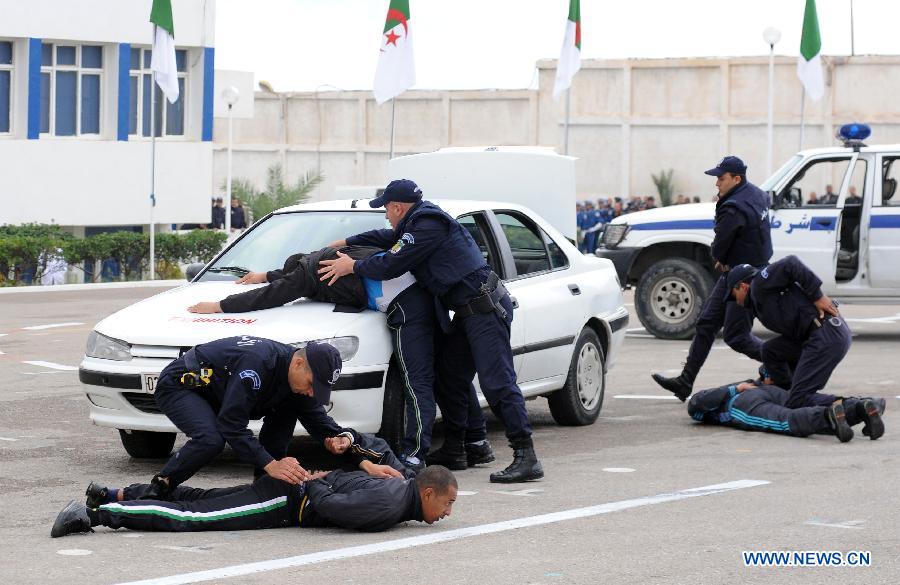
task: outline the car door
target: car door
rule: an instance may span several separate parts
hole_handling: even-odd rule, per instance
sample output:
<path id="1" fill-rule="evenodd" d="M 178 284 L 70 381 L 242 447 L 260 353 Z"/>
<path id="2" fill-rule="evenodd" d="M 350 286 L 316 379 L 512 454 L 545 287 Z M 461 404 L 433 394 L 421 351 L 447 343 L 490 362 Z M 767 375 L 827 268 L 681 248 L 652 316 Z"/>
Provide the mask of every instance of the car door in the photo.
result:
<path id="1" fill-rule="evenodd" d="M 775 252 L 774 260 L 793 254 L 797 256 L 821 278 L 826 289 L 833 290 L 836 282 L 837 255 L 840 232 L 839 228 L 841 209 L 839 205 L 848 188 L 851 172 L 858 156 L 854 153 L 845 155 L 830 155 L 812 158 L 778 191 L 770 218 L 772 239 Z M 825 196 L 829 186 L 832 193 L 830 197 Z"/>
<path id="2" fill-rule="evenodd" d="M 485 260 L 495 273 L 503 279 L 507 279 L 507 263 L 503 259 L 501 250 L 490 226 L 489 220 L 483 211 L 464 215 L 458 218 L 459 223 L 470 233 L 478 246 Z M 524 320 L 514 318 L 511 328 L 511 344 L 513 348 L 522 347 L 525 342 L 525 331 Z M 514 365 L 517 375 L 521 372 L 523 361 L 523 354 L 514 352 Z"/>
<path id="3" fill-rule="evenodd" d="M 900 288 L 900 222 L 900 194 L 896 194 L 900 175 L 900 152 L 887 155 L 881 155 L 877 161 L 876 170 L 875 192 L 868 222 L 868 270 L 870 283 L 873 288 Z"/>
<path id="4" fill-rule="evenodd" d="M 493 215 L 495 232 L 500 245 L 508 249 L 512 259 L 514 273 L 509 276 L 506 285 L 516 302 L 514 325 L 518 322 L 524 325 L 524 344 L 513 344 L 514 354 L 523 359 L 518 381 L 523 384 L 546 378 L 563 375 L 567 373 L 576 336 L 584 322 L 587 308 L 575 271 L 566 255 L 540 227 L 523 213 L 511 210 L 495 209 Z"/>

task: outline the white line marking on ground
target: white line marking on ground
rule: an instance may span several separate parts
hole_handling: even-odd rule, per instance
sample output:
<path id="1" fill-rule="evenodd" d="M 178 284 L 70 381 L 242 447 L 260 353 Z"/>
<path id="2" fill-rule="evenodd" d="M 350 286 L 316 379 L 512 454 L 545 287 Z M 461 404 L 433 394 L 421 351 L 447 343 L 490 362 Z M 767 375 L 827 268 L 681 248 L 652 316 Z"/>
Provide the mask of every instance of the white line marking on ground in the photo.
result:
<path id="1" fill-rule="evenodd" d="M 478 494 L 478 491 L 472 491 L 458 490 L 457 495 L 460 496 L 473 496 Z"/>
<path id="2" fill-rule="evenodd" d="M 624 306 L 634 306 L 634 303 L 629 303 L 625 302 L 627 303 L 623 303 Z"/>
<path id="3" fill-rule="evenodd" d="M 124 583 L 119 585 L 179 585 L 260 573 L 274 570 L 315 564 L 335 560 L 365 556 L 472 537 L 549 524 L 575 519 L 591 517 L 634 508 L 671 502 L 765 485 L 771 482 L 759 480 L 739 480 L 726 483 L 705 486 L 650 496 L 504 521 L 439 532 L 431 534 L 397 539 L 306 554 L 297 556 L 231 566 L 196 572 Z"/>
<path id="4" fill-rule="evenodd" d="M 826 520 L 812 519 L 804 523 L 807 525 L 829 527 L 847 529 L 863 529 L 864 520 L 853 520 L 842 522 L 830 522 Z"/>
<path id="5" fill-rule="evenodd" d="M 649 334 L 627 333 L 626 333 L 625 337 L 634 338 L 644 338 L 653 339 L 656 337 L 654 336 Z"/>
<path id="6" fill-rule="evenodd" d="M 677 396 L 671 395 L 615 395 L 614 398 L 621 399 L 631 399 L 654 400 L 677 400 Z"/>
<path id="7" fill-rule="evenodd" d="M 643 331 L 647 331 L 645 327 L 635 327 L 637 328 L 632 328 L 626 329 L 626 333 Z"/>
<path id="8" fill-rule="evenodd" d="M 504 495 L 512 496 L 527 497 L 531 497 L 537 494 L 545 492 L 543 489 L 531 488 L 526 489 L 517 490 L 509 491 L 494 491 L 493 493 Z"/>
<path id="9" fill-rule="evenodd" d="M 93 551 L 85 549 L 62 549 L 57 551 L 57 554 L 68 556 L 85 556 L 93 554 Z"/>
<path id="10" fill-rule="evenodd" d="M 0 350 L 0 355 L 5 355 L 5 352 L 1 351 Z"/>
<path id="11" fill-rule="evenodd" d="M 900 312 L 892 316 L 872 318 L 845 318 L 846 321 L 851 322 L 861 323 L 884 324 L 893 324 L 900 320 Z"/>
<path id="12" fill-rule="evenodd" d="M 602 471 L 612 473 L 630 473 L 636 470 L 632 468 L 620 467 L 610 467 L 608 468 L 602 468 Z"/>
<path id="13" fill-rule="evenodd" d="M 21 328 L 24 330 L 41 330 L 55 328 L 71 326 L 83 325 L 85 323 L 79 322 L 68 322 L 64 323 L 58 323 L 41 325 L 25 327 Z"/>
<path id="14" fill-rule="evenodd" d="M 16 438 L 0 437 L 0 441 L 3 441 L 16 442 L 20 440 Z"/>
<path id="15" fill-rule="evenodd" d="M 41 375 L 56 374 L 60 374 L 67 373 L 64 371 L 46 371 L 42 372 L 23 372 L 24 375 Z"/>
<path id="16" fill-rule="evenodd" d="M 70 366 L 51 362 L 36 360 L 38 361 L 25 361 L 21 362 L 23 363 L 36 366 L 44 367 L 57 370 L 72 371 L 77 371 L 78 367 L 74 366 Z"/>

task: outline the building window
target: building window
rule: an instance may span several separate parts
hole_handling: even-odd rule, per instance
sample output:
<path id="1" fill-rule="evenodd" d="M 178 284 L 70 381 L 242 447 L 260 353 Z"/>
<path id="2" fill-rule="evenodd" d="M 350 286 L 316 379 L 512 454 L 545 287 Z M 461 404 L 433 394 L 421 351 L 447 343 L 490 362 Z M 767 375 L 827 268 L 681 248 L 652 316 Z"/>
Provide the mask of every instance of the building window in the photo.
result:
<path id="1" fill-rule="evenodd" d="M 186 77 L 187 57 L 187 50 L 176 50 L 176 64 L 178 73 L 179 99 L 172 105 L 165 98 L 158 86 L 154 85 L 151 67 L 152 50 L 148 48 L 132 48 L 130 59 L 130 77 L 129 134 L 150 137 L 151 113 L 151 91 L 155 91 L 155 109 L 154 116 L 155 136 L 184 136 L 185 130 Z"/>
<path id="2" fill-rule="evenodd" d="M 13 49 L 12 42 L 0 40 L 0 134 L 5 134 L 10 132 L 11 126 L 11 107 L 13 64 Z"/>
<path id="3" fill-rule="evenodd" d="M 41 60 L 40 132 L 57 136 L 95 135 L 100 133 L 101 88 L 103 49 L 101 45 L 72 45 L 43 42 Z"/>

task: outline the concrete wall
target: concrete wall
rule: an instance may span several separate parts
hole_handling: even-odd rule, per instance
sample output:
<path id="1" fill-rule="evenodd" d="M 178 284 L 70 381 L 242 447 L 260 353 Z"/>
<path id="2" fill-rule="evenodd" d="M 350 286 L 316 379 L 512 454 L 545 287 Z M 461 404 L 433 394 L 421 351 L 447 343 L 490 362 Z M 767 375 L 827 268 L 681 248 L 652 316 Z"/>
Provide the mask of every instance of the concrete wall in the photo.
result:
<path id="1" fill-rule="evenodd" d="M 768 61 L 767 57 L 719 59 L 585 60 L 571 90 L 569 153 L 580 158 L 576 167 L 579 193 L 586 195 L 656 194 L 650 174 L 672 167 L 677 188 L 686 194 L 709 198 L 715 187 L 702 172 L 726 154 L 738 154 L 748 163 L 750 179 L 758 183 L 765 179 Z M 234 176 L 248 178 L 262 187 L 268 165 L 281 162 L 291 180 L 308 171 L 322 170 L 327 177 L 314 199 L 330 198 L 336 185 L 383 184 L 386 178 L 391 105 L 376 106 L 370 92 L 257 93 L 254 119 L 235 121 Z M 499 144 L 552 146 L 563 152 L 565 101 L 551 98 L 556 61 L 540 61 L 537 90 L 409 91 L 396 100 L 395 155 L 427 151 L 442 147 Z M 872 143 L 900 142 L 900 57 L 826 57 L 826 95 L 819 103 L 805 102 L 805 148 L 832 145 L 835 130 L 843 123 L 862 120 L 873 125 Z M 801 94 L 794 57 L 776 58 L 774 168 L 798 150 Z M 219 186 L 225 178 L 225 119 L 215 120 L 214 184 Z"/>

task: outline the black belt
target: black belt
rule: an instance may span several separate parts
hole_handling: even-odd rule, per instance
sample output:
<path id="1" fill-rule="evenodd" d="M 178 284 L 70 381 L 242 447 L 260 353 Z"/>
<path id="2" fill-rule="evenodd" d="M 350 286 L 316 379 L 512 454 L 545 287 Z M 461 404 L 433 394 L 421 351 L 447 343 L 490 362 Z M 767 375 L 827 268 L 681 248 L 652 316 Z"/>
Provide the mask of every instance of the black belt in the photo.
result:
<path id="1" fill-rule="evenodd" d="M 454 308 L 455 315 L 461 318 L 465 318 L 474 314 L 484 314 L 496 311 L 500 313 L 505 319 L 507 310 L 501 305 L 500 301 L 509 294 L 507 290 L 496 274 L 492 272 L 485 283 L 481 287 L 482 294 L 475 297 L 465 304 Z"/>
<path id="2" fill-rule="evenodd" d="M 203 368 L 200 363 L 196 355 L 194 348 L 191 348 L 181 356 L 185 366 L 186 371 L 180 378 L 180 382 L 187 387 L 193 388 L 206 386 L 210 384 L 213 373 L 212 368 Z"/>

